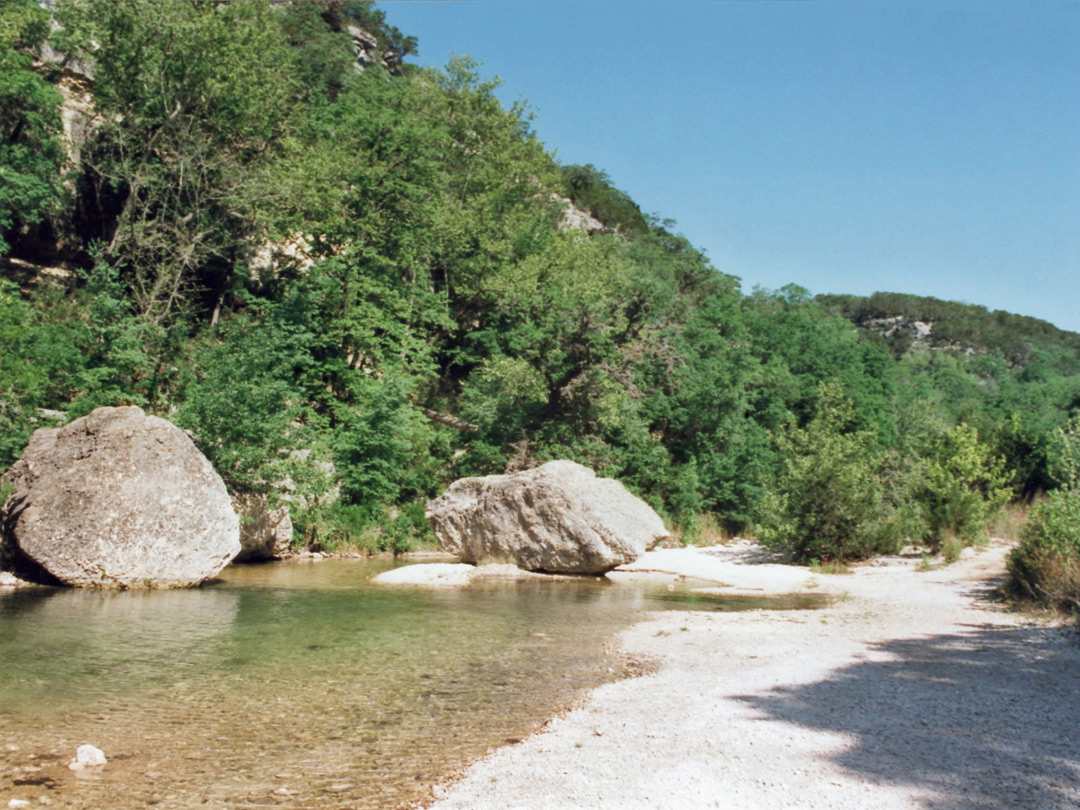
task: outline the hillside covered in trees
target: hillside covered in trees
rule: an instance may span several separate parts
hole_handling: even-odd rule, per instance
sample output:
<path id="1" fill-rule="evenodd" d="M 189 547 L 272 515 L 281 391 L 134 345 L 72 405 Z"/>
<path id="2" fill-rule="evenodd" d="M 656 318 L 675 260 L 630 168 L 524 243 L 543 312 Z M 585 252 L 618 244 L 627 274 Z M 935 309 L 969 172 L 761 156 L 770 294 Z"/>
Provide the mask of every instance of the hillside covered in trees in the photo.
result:
<path id="1" fill-rule="evenodd" d="M 665 222 L 647 216 L 595 166 L 561 166 L 533 131 L 527 108 L 502 106 L 475 63 L 460 57 L 440 71 L 420 70 L 406 60 L 419 47 L 367 2 L 120 2 L 112 0 L 7 1 L 0 15 L 0 472 L 17 459 L 31 432 L 112 404 L 137 404 L 189 430 L 234 492 L 290 498 L 299 543 L 331 548 L 344 540 L 380 549 L 406 549 L 424 534 L 423 503 L 453 480 L 569 457 L 620 480 L 655 505 L 689 540 L 714 523 L 791 550 L 801 559 L 857 559 L 914 541 L 935 550 L 978 540 L 997 507 L 1068 484 L 1055 452 L 1080 404 L 1080 337 L 1028 318 L 909 295 L 813 296 L 799 287 L 747 292 Z"/>

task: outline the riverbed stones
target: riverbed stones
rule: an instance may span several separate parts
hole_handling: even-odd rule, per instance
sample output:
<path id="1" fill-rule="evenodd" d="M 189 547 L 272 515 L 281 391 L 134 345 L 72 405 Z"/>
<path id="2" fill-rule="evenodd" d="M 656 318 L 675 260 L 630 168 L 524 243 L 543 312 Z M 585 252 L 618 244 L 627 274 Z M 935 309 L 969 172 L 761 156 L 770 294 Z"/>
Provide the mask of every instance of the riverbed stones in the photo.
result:
<path id="1" fill-rule="evenodd" d="M 427 503 L 426 516 L 443 549 L 472 564 L 485 559 L 508 560 L 527 570 L 559 573 L 600 574 L 636 559 L 668 534 L 660 516 L 616 480 L 597 477 L 592 470 L 572 461 L 552 461 L 534 469 L 512 474 L 460 479 L 452 484 L 442 496 Z"/>
<path id="2" fill-rule="evenodd" d="M 479 582 L 488 582 L 492 581 L 505 582 L 530 580 L 536 581 L 576 579 L 578 577 L 530 572 L 511 564 L 497 563 L 478 565 L 463 563 L 421 563 L 406 565 L 380 573 L 371 579 L 371 583 L 386 585 L 402 585 L 432 588 L 450 588 L 467 586 Z"/>
<path id="3" fill-rule="evenodd" d="M 69 769 L 74 770 L 82 770 L 88 768 L 100 767 L 107 764 L 107 759 L 103 751 L 95 746 L 88 744 L 78 746 L 75 757 L 69 764 Z"/>
<path id="4" fill-rule="evenodd" d="M 15 489 L 0 511 L 0 523 L 8 566 L 20 575 L 42 581 L 88 587 L 184 587 L 196 585 L 216 575 L 239 551 L 239 521 L 221 478 L 184 432 L 163 419 L 147 415 L 138 407 L 100 408 L 62 428 L 36 430 L 21 458 L 4 477 Z"/>

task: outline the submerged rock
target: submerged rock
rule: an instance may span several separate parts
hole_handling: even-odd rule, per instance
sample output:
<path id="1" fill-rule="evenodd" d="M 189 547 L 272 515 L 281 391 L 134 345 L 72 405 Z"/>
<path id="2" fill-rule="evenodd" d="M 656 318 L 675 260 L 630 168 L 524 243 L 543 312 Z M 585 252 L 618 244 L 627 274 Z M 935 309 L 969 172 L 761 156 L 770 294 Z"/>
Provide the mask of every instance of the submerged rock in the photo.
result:
<path id="1" fill-rule="evenodd" d="M 477 566 L 460 563 L 426 563 L 405 566 L 380 573 L 372 579 L 373 583 L 393 585 L 411 585 L 429 587 L 457 587 L 469 584 L 477 573 Z"/>
<path id="2" fill-rule="evenodd" d="M 239 522 L 221 478 L 184 432 L 165 420 L 144 414 L 139 407 L 100 408 L 62 428 L 36 430 L 24 453 L 4 477 L 15 486 L 12 494 L 0 510 L 0 523 L 8 565 L 18 575 L 39 581 L 89 587 L 183 587 L 196 585 L 216 575 L 239 552 Z"/>
<path id="3" fill-rule="evenodd" d="M 577 574 L 600 574 L 634 560 L 668 534 L 659 515 L 617 481 L 597 477 L 593 471 L 572 461 L 554 461 L 524 472 L 458 480 L 443 495 L 427 504 L 426 516 L 443 549 L 470 563 L 489 558 L 510 560 L 525 570 Z"/>

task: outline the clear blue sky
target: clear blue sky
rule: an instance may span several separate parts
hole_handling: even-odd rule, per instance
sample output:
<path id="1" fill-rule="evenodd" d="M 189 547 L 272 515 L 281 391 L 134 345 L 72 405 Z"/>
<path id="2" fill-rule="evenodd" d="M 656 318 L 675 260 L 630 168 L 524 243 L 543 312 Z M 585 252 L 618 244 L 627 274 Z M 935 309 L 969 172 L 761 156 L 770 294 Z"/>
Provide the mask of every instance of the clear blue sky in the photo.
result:
<path id="1" fill-rule="evenodd" d="M 723 271 L 741 277 L 744 290 L 796 283 L 815 293 L 893 291 L 935 296 L 1038 317 L 1080 332 L 1080 2 L 973 0 L 383 0 L 388 23 L 419 39 L 419 64 L 442 67 L 455 52 L 482 61 L 482 76 L 502 78 L 501 99 L 531 103 L 538 135 L 562 163 L 594 163 L 648 212 L 669 219 Z"/>

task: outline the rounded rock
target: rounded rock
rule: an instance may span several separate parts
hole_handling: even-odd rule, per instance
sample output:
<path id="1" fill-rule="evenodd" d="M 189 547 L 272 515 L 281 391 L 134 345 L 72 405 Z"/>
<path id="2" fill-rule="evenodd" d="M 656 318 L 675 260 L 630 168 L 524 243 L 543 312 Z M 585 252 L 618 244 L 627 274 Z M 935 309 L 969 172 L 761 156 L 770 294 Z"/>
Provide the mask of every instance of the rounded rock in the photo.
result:
<path id="1" fill-rule="evenodd" d="M 4 477 L 15 488 L 0 512 L 0 521 L 9 565 L 21 576 L 75 586 L 132 588 L 193 586 L 215 576 L 239 553 L 239 522 L 222 479 L 185 433 L 164 419 L 147 415 L 138 407 L 100 408 L 62 428 L 36 430 L 21 458 Z"/>
<path id="2" fill-rule="evenodd" d="M 630 493 L 619 481 L 598 477 L 593 470 L 571 461 L 560 459 L 520 473 L 461 479 L 453 483 L 442 496 L 428 503 L 425 514 L 443 550 L 475 563 L 485 559 L 510 560 L 522 569 L 553 573 L 600 574 L 635 560 L 668 534 L 660 517 L 645 502 Z"/>
<path id="3" fill-rule="evenodd" d="M 85 744 L 78 747 L 76 752 L 76 756 L 69 765 L 70 770 L 80 770 L 92 767 L 100 767 L 107 764 L 107 760 L 103 751 L 95 746 L 89 744 Z"/>

